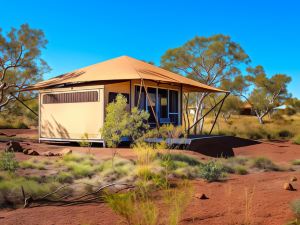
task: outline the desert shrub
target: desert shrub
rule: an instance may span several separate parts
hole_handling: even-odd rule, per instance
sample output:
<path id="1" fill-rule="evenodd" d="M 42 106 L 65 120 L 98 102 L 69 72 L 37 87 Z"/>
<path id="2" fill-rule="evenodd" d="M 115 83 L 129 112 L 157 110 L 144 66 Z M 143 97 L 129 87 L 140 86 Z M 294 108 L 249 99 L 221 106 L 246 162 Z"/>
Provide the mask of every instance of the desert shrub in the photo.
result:
<path id="1" fill-rule="evenodd" d="M 40 196 L 41 196 L 54 190 L 59 184 L 54 182 L 48 183 L 41 183 L 29 178 L 20 177 L 16 176 L 6 176 L 4 180 L 0 182 L 0 207 L 14 206 L 18 204 L 24 203 L 23 197 L 21 193 L 21 187 L 23 187 L 25 192 L 27 196 L 31 196 L 34 198 Z"/>
<path id="2" fill-rule="evenodd" d="M 290 207 L 292 210 L 294 214 L 295 218 L 294 220 L 288 222 L 286 225 L 300 225 L 300 200 L 298 199 L 299 200 L 295 200 L 290 203 Z"/>
<path id="3" fill-rule="evenodd" d="M 83 163 L 78 163 L 74 162 L 70 161 L 72 162 L 68 162 L 65 164 L 69 171 L 77 178 L 86 177 L 90 177 L 95 174 L 95 170 L 96 168 L 89 164 Z"/>
<path id="4" fill-rule="evenodd" d="M 134 163 L 130 160 L 120 158 L 116 157 L 114 161 L 114 165 L 113 166 L 111 160 L 107 160 L 103 162 L 99 163 L 100 164 L 96 167 L 96 171 L 98 171 L 101 177 L 106 180 L 109 181 L 113 181 L 117 179 L 131 175 L 133 176 L 135 167 L 134 168 Z"/>
<path id="5" fill-rule="evenodd" d="M 170 225 L 176 225 L 180 223 L 181 218 L 182 214 L 188 205 L 192 198 L 193 194 L 194 191 L 192 187 L 187 181 L 182 181 L 176 189 L 168 189 L 166 190 L 165 199 L 165 203 L 167 204 L 168 208 L 168 214 L 166 218 L 165 224 Z"/>
<path id="6" fill-rule="evenodd" d="M 196 166 L 201 165 L 201 162 L 193 157 L 191 156 L 190 156 L 183 154 L 170 154 L 170 159 L 173 161 L 183 162 L 186 163 L 191 166 Z"/>
<path id="7" fill-rule="evenodd" d="M 134 141 L 139 140 L 146 132 L 149 128 L 147 121 L 149 117 L 149 113 L 142 110 L 142 111 L 135 107 L 132 109 L 131 113 L 128 113 L 127 108 L 127 100 L 122 94 L 118 94 L 115 101 L 109 104 L 106 108 L 106 115 L 104 125 L 100 131 L 103 139 L 108 147 L 117 147 L 120 143 L 123 137 L 130 137 Z"/>
<path id="8" fill-rule="evenodd" d="M 277 165 L 272 162 L 271 160 L 264 157 L 259 157 L 252 159 L 251 166 L 251 167 L 261 169 L 267 171 L 279 171 L 280 169 Z"/>
<path id="9" fill-rule="evenodd" d="M 293 142 L 295 144 L 296 144 L 300 145 L 300 135 L 298 135 L 294 137 Z"/>
<path id="10" fill-rule="evenodd" d="M 234 169 L 235 173 L 239 174 L 240 175 L 244 175 L 248 174 L 248 172 L 246 168 L 242 166 L 236 166 Z"/>
<path id="11" fill-rule="evenodd" d="M 151 192 L 146 195 L 141 195 L 138 190 L 133 191 L 125 193 L 109 194 L 109 193 L 105 196 L 105 200 L 110 208 L 116 213 L 121 216 L 126 224 L 150 225 L 165 224 L 172 225 L 176 225 L 180 222 L 182 214 L 184 210 L 187 206 L 191 199 L 193 194 L 193 188 L 186 182 L 182 182 L 185 184 L 180 184 L 176 189 L 170 189 L 162 190 L 162 195 L 164 199 L 165 208 L 160 208 L 158 203 L 157 205 L 155 199 Z M 160 210 L 164 213 L 164 217 L 159 218 Z"/>
<path id="12" fill-rule="evenodd" d="M 296 159 L 292 161 L 292 164 L 295 165 L 300 165 L 300 159 Z"/>
<path id="13" fill-rule="evenodd" d="M 136 192 L 130 192 L 126 193 L 108 194 L 104 197 L 108 205 L 112 210 L 123 218 L 127 224 L 151 225 L 157 224 L 158 216 L 158 212 L 157 208 L 153 202 L 149 200 L 147 201 L 143 201 L 137 197 Z"/>
<path id="14" fill-rule="evenodd" d="M 19 163 L 20 168 L 25 169 L 35 169 L 44 170 L 46 169 L 44 163 L 44 162 L 36 160 L 37 159 L 28 159 L 30 160 L 26 160 Z"/>
<path id="15" fill-rule="evenodd" d="M 290 206 L 293 212 L 297 219 L 300 219 L 300 200 L 298 200 L 300 199 L 296 200 L 290 203 Z"/>
<path id="16" fill-rule="evenodd" d="M 221 163 L 214 160 L 212 160 L 200 166 L 200 177 L 204 179 L 209 182 L 218 181 L 225 177 L 226 173 L 225 169 L 224 168 Z"/>
<path id="17" fill-rule="evenodd" d="M 18 167 L 19 166 L 18 163 L 15 158 L 15 154 L 12 152 L 2 152 L 0 156 L 0 170 L 8 171 L 10 172 L 14 172 Z"/>
<path id="18" fill-rule="evenodd" d="M 71 173 L 67 172 L 64 172 L 63 171 L 59 172 L 56 176 L 56 180 L 61 183 L 72 183 L 74 179 L 73 175 Z"/>

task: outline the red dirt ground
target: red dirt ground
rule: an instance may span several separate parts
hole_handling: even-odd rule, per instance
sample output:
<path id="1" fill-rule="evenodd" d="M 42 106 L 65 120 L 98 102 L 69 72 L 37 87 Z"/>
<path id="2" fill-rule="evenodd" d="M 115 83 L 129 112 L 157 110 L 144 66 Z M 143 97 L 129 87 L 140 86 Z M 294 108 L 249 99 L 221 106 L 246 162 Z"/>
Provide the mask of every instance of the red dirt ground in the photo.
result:
<path id="1" fill-rule="evenodd" d="M 283 189 L 283 184 L 289 181 L 290 177 L 294 176 L 298 177 L 298 181 L 292 183 L 296 189 L 300 189 L 300 172 L 293 172 L 267 172 L 253 173 L 246 175 L 230 175 L 226 181 L 222 182 L 207 183 L 201 180 L 196 180 L 192 181 L 195 188 L 195 196 L 205 193 L 209 198 L 208 200 L 201 200 L 195 197 L 190 204 L 184 213 L 180 224 L 210 224 L 214 225 L 235 224 L 242 224 L 247 214 L 251 224 L 258 224 L 277 225 L 284 224 L 294 217 L 289 207 L 289 203 L 295 199 L 300 198 L 299 191 L 287 191 Z M 93 205 L 58 207 L 48 206 L 35 208 L 11 210 L 4 210 L 0 211 L 0 224 L 15 225 L 19 224 L 32 225 L 73 224 L 120 224 L 120 218 L 109 209 L 104 203 L 100 205 Z M 294 145 L 288 142 L 264 142 L 259 144 L 243 147 L 233 149 L 235 155 L 241 155 L 250 157 L 257 156 L 264 156 L 269 158 L 278 164 L 283 164 L 288 165 L 292 159 L 300 159 L 300 146 Z M 22 145 L 40 152 L 47 151 L 58 151 L 67 147 L 65 146 L 33 143 L 34 142 L 23 142 Z M 91 152 L 98 158 L 109 158 L 111 154 L 111 149 L 95 148 L 91 148 Z M 129 149 L 118 149 L 118 154 L 123 157 L 130 158 L 134 158 L 134 153 Z M 207 159 L 208 157 L 195 152 L 185 151 L 180 152 L 194 156 L 200 159 Z M 73 151 L 88 152 L 87 148 L 76 147 L 66 146 Z M 17 159 L 24 160 L 31 157 L 17 152 Z M 26 131 L 15 130 L 15 133 L 26 135 Z M 1 132 L 13 134 L 14 131 L 1 130 Z M 249 205 L 248 210 L 246 210 L 246 203 L 248 199 Z M 5 143 L 0 143 L 0 147 L 3 148 Z M 246 199 L 246 192 L 251 196 Z M 34 132 L 28 131 L 34 136 Z M 34 156 L 38 158 L 43 156 Z"/>

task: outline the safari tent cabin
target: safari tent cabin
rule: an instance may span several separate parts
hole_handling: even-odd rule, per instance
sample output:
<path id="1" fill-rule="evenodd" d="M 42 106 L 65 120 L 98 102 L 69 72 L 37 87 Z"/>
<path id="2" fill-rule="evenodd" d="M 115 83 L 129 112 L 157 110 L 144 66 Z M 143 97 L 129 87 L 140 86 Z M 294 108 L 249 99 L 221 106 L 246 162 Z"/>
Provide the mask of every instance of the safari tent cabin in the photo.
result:
<path id="1" fill-rule="evenodd" d="M 122 94 L 127 98 L 128 110 L 133 107 L 136 106 L 149 112 L 150 116 L 148 123 L 153 127 L 169 123 L 176 125 L 182 125 L 182 101 L 184 92 L 222 92 L 224 91 L 203 84 L 155 66 L 146 63 L 127 56 L 122 56 L 67 73 L 49 80 L 40 82 L 32 86 L 27 88 L 27 90 L 39 90 L 39 141 L 81 141 L 85 133 L 90 142 L 99 142 L 105 144 L 99 131 L 105 120 L 105 109 L 108 104 L 113 101 L 118 94 Z"/>

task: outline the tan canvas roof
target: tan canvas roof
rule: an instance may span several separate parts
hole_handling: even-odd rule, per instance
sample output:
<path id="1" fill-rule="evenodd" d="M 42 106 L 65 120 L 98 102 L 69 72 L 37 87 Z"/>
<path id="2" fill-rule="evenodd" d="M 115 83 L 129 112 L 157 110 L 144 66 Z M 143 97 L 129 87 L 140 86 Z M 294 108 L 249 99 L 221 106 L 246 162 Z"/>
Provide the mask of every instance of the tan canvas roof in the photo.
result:
<path id="1" fill-rule="evenodd" d="M 37 90 L 55 86 L 65 84 L 77 84 L 81 83 L 107 81 L 140 80 L 142 79 L 147 80 L 152 80 L 157 82 L 178 84 L 182 84 L 184 91 L 193 92 L 193 91 L 204 92 L 227 92 L 222 90 L 209 86 L 185 77 L 166 70 L 144 62 L 127 56 L 120 57 L 109 60 L 89 66 L 76 70 L 48 80 L 40 82 L 32 86 L 27 88 L 27 90 Z"/>

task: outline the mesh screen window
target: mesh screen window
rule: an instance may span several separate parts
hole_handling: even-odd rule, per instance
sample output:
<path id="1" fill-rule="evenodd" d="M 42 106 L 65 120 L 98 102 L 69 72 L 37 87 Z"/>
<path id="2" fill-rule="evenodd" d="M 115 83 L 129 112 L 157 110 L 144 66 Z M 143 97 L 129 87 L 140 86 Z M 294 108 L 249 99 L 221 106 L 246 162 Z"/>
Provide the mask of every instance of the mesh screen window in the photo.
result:
<path id="1" fill-rule="evenodd" d="M 43 104 L 50 104 L 69 103 L 73 103 L 92 102 L 97 102 L 98 100 L 98 91 L 87 91 L 83 92 L 75 92 L 67 93 L 51 94 L 47 94 L 43 95 Z"/>

